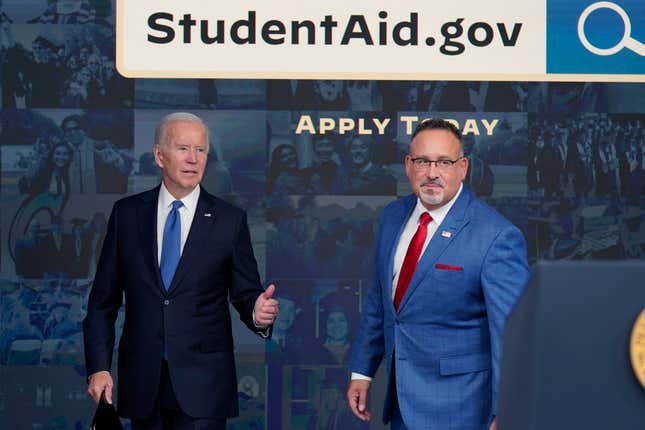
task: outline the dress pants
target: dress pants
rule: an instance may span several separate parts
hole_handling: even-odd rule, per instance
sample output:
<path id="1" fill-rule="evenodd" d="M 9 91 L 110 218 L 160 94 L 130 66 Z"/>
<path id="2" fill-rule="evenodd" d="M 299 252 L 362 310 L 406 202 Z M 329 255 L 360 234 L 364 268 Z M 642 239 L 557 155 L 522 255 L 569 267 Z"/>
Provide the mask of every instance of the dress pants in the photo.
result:
<path id="1" fill-rule="evenodd" d="M 167 361 L 163 360 L 159 389 L 153 410 L 150 416 L 142 419 L 131 419 L 132 430 L 226 430 L 226 419 L 213 419 L 195 418 L 188 415 L 181 410 L 175 395 L 170 379 Z"/>

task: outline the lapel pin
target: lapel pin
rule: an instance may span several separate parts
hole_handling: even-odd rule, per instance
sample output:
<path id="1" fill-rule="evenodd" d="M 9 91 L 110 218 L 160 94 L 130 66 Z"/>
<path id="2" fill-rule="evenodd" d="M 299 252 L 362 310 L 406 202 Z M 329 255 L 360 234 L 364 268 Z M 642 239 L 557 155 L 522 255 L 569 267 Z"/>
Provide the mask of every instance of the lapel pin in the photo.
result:
<path id="1" fill-rule="evenodd" d="M 211 213 L 205 213 L 204 216 L 207 217 L 211 217 Z"/>
<path id="2" fill-rule="evenodd" d="M 442 231 L 441 236 L 446 238 L 450 238 L 452 234 L 450 233 L 452 232 L 446 231 Z"/>

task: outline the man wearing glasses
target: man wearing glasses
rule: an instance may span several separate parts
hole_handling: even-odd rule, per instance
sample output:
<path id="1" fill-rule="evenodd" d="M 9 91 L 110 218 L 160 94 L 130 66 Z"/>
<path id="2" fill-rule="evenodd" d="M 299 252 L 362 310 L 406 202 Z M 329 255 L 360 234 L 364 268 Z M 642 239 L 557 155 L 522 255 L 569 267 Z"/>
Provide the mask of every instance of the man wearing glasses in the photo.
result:
<path id="1" fill-rule="evenodd" d="M 467 190 L 462 184 L 468 168 L 459 129 L 445 120 L 433 119 L 420 124 L 414 132 L 405 164 L 405 171 L 415 194 L 391 203 L 383 210 L 377 240 L 374 272 L 359 331 L 354 342 L 350 365 L 352 377 L 347 394 L 350 408 L 359 419 L 367 421 L 372 418 L 366 401 L 371 381 L 383 359 L 386 365 L 387 385 L 383 415 L 384 422 L 391 422 L 391 429 L 494 429 L 502 332 L 507 315 L 523 290 L 528 277 L 525 240 L 519 229 Z"/>

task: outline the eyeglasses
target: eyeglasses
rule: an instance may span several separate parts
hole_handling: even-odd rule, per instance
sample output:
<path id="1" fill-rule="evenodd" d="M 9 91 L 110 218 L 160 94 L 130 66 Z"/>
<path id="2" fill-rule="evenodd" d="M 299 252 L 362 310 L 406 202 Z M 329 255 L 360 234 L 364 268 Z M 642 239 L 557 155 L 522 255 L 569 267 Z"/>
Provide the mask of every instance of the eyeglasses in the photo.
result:
<path id="1" fill-rule="evenodd" d="M 462 159 L 467 157 L 462 156 L 454 160 L 443 159 L 437 160 L 430 160 L 423 157 L 412 158 L 410 155 L 410 159 L 413 165 L 416 170 L 420 171 L 429 169 L 433 163 L 438 170 L 442 171 L 446 171 L 450 169 L 455 163 Z"/>

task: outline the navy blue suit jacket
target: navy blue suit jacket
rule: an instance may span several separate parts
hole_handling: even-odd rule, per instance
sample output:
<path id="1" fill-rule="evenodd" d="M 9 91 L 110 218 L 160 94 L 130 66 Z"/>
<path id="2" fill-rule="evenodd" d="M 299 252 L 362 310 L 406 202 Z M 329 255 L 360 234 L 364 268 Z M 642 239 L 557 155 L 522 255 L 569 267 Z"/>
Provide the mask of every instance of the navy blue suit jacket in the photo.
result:
<path id="1" fill-rule="evenodd" d="M 158 188 L 117 201 L 112 211 L 94 283 L 89 298 L 87 315 L 83 323 L 87 374 L 110 369 L 115 339 L 115 321 L 124 296 L 125 302 L 125 323 L 119 344 L 118 377 L 118 409 L 121 416 L 141 419 L 151 413 L 158 389 L 162 360 L 165 350 L 171 380 L 178 401 L 184 412 L 194 417 L 224 418 L 237 415 L 238 409 L 229 298 L 245 324 L 255 332 L 260 332 L 253 324 L 252 312 L 254 304 L 262 289 L 252 248 L 245 212 L 201 190 L 192 225 L 177 269 L 168 292 L 163 286 L 158 263 L 156 211 L 159 192 Z"/>
<path id="2" fill-rule="evenodd" d="M 525 241 L 520 230 L 464 188 L 429 243 L 419 262 L 397 312 L 392 302 L 392 279 L 394 254 L 402 231 L 417 202 L 415 194 L 393 202 L 383 210 L 377 239 L 374 273 L 364 310 L 361 325 L 353 346 L 350 370 L 373 377 L 384 358 L 388 381 L 383 419 L 388 422 L 391 414 L 391 397 L 395 389 L 400 410 L 408 429 L 440 429 L 480 430 L 486 427 L 495 414 L 502 332 L 506 318 L 527 282 L 528 272 Z M 394 387 L 390 376 L 394 369 L 396 377 Z"/>

